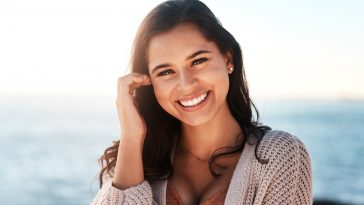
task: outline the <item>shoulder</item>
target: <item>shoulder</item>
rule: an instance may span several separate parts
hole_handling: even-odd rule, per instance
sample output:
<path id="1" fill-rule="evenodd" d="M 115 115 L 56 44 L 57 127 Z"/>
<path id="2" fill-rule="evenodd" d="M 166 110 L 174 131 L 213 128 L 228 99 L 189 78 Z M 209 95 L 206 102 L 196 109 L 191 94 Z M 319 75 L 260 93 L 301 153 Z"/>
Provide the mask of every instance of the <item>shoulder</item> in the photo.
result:
<path id="1" fill-rule="evenodd" d="M 271 204 L 272 199 L 275 203 L 277 199 L 277 195 L 281 195 L 289 196 L 290 204 L 312 204 L 312 170 L 310 156 L 304 144 L 298 137 L 287 132 L 277 130 L 273 130 L 266 133 L 258 145 L 256 154 L 261 159 L 268 160 L 268 162 L 263 164 L 258 162 L 254 162 L 255 172 L 257 172 L 256 178 L 259 180 L 260 184 L 259 190 L 263 193 L 260 195 L 264 196 L 264 200 L 268 200 L 266 204 Z M 283 203 L 276 203 L 278 204 L 287 203 L 287 201 L 280 201 Z M 285 200 L 288 198 L 283 198 L 281 199 Z"/>
<path id="2" fill-rule="evenodd" d="M 296 136 L 284 131 L 278 130 L 271 130 L 266 133 L 261 140 L 257 148 L 257 153 L 260 158 L 265 159 L 272 160 L 276 162 L 289 159 L 294 160 L 294 159 L 301 160 L 309 161 L 309 155 L 307 149 L 302 141 Z"/>

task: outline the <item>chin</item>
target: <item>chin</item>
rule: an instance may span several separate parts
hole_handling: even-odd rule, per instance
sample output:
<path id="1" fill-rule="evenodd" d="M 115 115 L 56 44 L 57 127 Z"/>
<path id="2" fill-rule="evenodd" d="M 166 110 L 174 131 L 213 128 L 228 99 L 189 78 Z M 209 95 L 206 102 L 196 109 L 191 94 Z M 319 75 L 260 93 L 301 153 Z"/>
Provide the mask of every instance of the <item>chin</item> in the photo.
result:
<path id="1" fill-rule="evenodd" d="M 205 124 L 211 119 L 206 116 L 202 117 L 194 117 L 191 119 L 179 119 L 183 125 L 184 124 L 190 126 L 197 126 Z"/>

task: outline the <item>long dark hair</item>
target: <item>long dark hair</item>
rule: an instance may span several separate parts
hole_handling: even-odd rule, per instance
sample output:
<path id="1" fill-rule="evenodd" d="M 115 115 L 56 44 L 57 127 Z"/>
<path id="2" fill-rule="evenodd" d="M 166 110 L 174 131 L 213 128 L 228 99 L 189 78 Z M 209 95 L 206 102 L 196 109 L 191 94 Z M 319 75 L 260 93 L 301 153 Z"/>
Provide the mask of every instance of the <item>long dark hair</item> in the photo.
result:
<path id="1" fill-rule="evenodd" d="M 240 142 L 238 146 L 232 148 L 227 151 L 214 154 L 209 161 L 210 170 L 214 177 L 220 176 L 214 170 L 214 163 L 216 159 L 223 156 L 236 154 L 243 151 L 246 141 L 253 141 L 257 142 L 257 147 L 262 137 L 269 128 L 258 124 L 259 114 L 254 104 L 250 98 L 243 65 L 242 53 L 239 44 L 229 32 L 225 30 L 219 21 L 207 6 L 198 0 L 173 0 L 162 3 L 156 7 L 145 17 L 138 30 L 134 43 L 131 61 L 132 72 L 142 73 L 149 75 L 148 68 L 148 60 L 147 51 L 151 38 L 156 35 L 170 30 L 181 24 L 187 23 L 195 25 L 208 41 L 214 41 L 222 54 L 231 53 L 234 70 L 229 76 L 229 88 L 227 96 L 227 100 L 230 111 L 239 124 L 243 132 L 244 140 Z M 173 171 L 172 164 L 170 159 L 174 145 L 181 132 L 181 122 L 163 110 L 156 100 L 152 86 L 138 88 L 136 95 L 137 100 L 141 114 L 144 118 L 147 126 L 147 132 L 144 143 L 143 150 L 143 159 L 144 175 L 145 179 L 151 183 L 155 181 L 166 179 L 173 175 Z M 102 182 L 102 178 L 105 172 L 112 176 L 115 167 L 119 143 L 119 141 L 115 141 L 113 145 L 105 150 L 104 155 L 100 157 L 99 161 L 102 167 L 99 177 L 101 188 Z M 267 163 L 265 159 L 260 159 L 257 155 L 257 150 L 255 150 L 256 158 L 262 163 Z M 257 113 L 254 121 L 253 110 Z M 247 140 L 253 138 L 257 140 Z"/>

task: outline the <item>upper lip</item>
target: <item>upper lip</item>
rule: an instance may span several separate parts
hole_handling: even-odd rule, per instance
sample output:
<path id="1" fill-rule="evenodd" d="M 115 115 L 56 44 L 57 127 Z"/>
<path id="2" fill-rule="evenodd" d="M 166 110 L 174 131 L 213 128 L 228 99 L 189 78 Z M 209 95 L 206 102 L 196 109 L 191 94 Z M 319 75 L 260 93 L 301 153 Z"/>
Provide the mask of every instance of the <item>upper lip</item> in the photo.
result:
<path id="1" fill-rule="evenodd" d="M 192 100 L 202 95 L 203 94 L 209 92 L 207 91 L 204 91 L 200 92 L 196 92 L 192 94 L 185 96 L 179 98 L 178 101 L 185 101 Z"/>

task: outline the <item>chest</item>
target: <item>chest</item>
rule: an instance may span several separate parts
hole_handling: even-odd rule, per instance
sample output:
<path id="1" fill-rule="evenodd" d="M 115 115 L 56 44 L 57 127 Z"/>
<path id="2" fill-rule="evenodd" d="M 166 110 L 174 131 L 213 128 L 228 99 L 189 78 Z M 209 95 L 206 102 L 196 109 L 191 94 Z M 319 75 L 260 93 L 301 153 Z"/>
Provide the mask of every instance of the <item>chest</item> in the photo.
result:
<path id="1" fill-rule="evenodd" d="M 214 177 L 209 167 L 208 163 L 201 164 L 197 163 L 178 163 L 178 162 L 174 164 L 174 173 L 172 177 L 168 180 L 168 185 L 169 189 L 173 189 L 173 193 L 177 194 L 182 204 L 202 204 L 205 202 L 210 201 L 210 199 L 219 199 L 219 201 L 223 201 L 225 197 L 231 181 L 235 168 L 238 158 L 234 159 L 231 159 L 223 163 L 219 163 L 220 166 L 217 165 L 213 166 L 213 170 L 218 174 L 222 175 L 218 177 Z"/>

